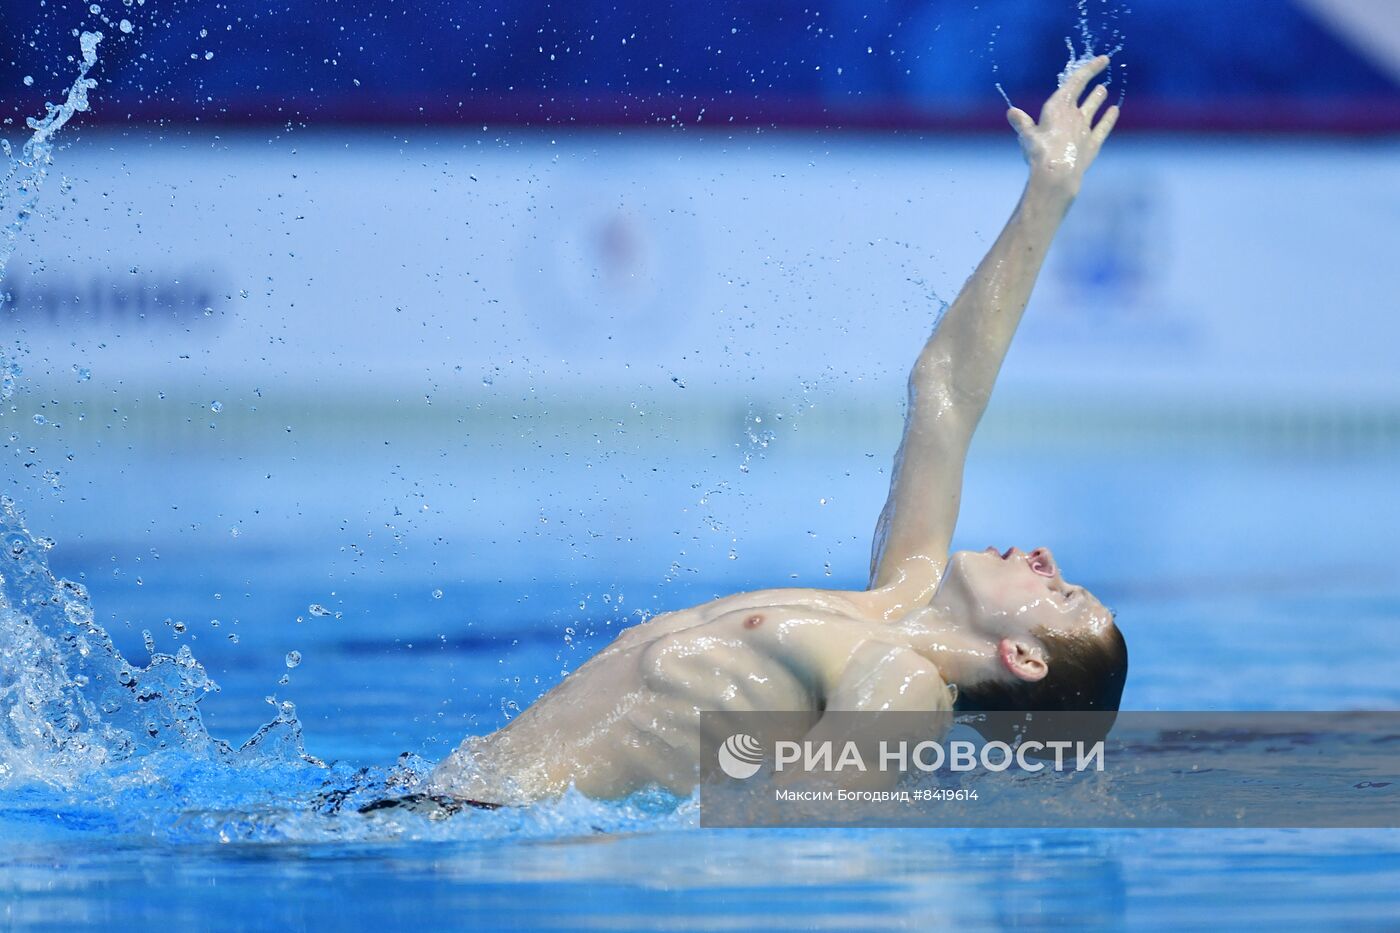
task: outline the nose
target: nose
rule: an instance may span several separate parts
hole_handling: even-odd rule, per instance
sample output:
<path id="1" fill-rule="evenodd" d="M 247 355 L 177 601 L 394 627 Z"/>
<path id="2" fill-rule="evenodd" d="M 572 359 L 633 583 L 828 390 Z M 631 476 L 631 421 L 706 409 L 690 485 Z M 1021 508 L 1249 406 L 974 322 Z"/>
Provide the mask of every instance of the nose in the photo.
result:
<path id="1" fill-rule="evenodd" d="M 1058 575 L 1058 568 L 1051 552 L 1048 548 L 1040 547 L 1027 554 L 1028 563 L 1031 569 L 1038 574 L 1052 578 Z"/>

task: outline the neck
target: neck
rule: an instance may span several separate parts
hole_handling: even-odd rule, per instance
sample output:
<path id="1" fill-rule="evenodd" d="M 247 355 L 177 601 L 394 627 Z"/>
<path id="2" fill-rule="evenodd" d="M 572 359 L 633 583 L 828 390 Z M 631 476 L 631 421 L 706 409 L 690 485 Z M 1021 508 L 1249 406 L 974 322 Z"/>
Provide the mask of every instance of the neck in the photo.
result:
<path id="1" fill-rule="evenodd" d="M 935 603 L 911 613 L 893 626 L 904 636 L 907 644 L 934 664 L 948 684 L 969 684 L 985 679 L 996 663 L 996 645 L 983 635 L 970 631 L 964 622 L 948 607 Z"/>

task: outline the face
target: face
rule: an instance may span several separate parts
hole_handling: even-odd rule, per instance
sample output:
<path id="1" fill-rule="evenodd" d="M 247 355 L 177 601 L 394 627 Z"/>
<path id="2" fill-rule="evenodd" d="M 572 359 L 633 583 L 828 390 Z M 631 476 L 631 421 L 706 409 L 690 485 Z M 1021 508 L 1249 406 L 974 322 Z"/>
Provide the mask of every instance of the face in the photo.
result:
<path id="1" fill-rule="evenodd" d="M 1022 662 L 1032 662 L 1039 645 L 1034 633 L 1043 628 L 1060 634 L 1091 636 L 1104 632 L 1113 620 L 1107 609 L 1086 590 L 1064 580 L 1051 552 L 1043 547 L 1025 553 L 1014 546 L 1002 552 L 990 547 L 981 552 L 961 551 L 952 554 L 934 600 L 949 608 L 972 632 L 998 645 L 1003 667 L 1016 676 L 1026 673 L 1043 676 L 1043 664 L 1022 670 Z"/>

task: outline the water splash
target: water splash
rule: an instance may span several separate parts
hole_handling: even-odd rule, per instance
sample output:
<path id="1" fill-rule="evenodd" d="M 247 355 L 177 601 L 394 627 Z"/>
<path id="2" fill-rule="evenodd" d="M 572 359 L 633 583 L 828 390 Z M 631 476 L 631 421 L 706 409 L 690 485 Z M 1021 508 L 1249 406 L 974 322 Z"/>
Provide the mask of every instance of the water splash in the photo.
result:
<path id="1" fill-rule="evenodd" d="M 275 703 L 278 715 L 238 750 L 209 734 L 198 711 L 201 700 L 219 687 L 185 645 L 174 654 L 152 651 L 147 665 L 133 664 L 120 653 L 107 631 L 96 620 L 83 584 L 53 577 L 45 556 L 52 542 L 32 536 L 10 498 L 0 498 L 0 664 L 0 787 L 36 782 L 70 788 L 100 772 L 165 751 L 176 751 L 188 761 L 237 765 L 270 760 L 320 764 L 305 754 L 294 706 L 286 701 Z"/>
<path id="2" fill-rule="evenodd" d="M 0 352 L 0 402 L 7 401 L 12 398 L 15 392 L 22 370 L 19 364 L 10 359 Z M 0 294 L 0 307 L 4 304 L 3 294 Z"/>
<path id="3" fill-rule="evenodd" d="M 83 585 L 53 576 L 46 559 L 53 542 L 31 535 L 12 500 L 0 496 L 0 791 L 0 840 L 26 838 L 34 832 L 95 832 L 104 839 L 123 832 L 191 843 L 444 837 L 444 833 L 476 834 L 479 824 L 458 821 L 455 829 L 438 828 L 424 817 L 401 815 L 389 821 L 359 817 L 358 806 L 375 799 L 413 791 L 426 779 L 431 767 L 417 756 L 402 756 L 395 768 L 356 768 L 343 764 L 328 765 L 307 754 L 294 704 L 269 696 L 277 714 L 238 748 L 208 733 L 199 706 L 218 686 L 186 645 L 173 654 L 158 652 L 148 639 L 149 662 L 143 666 L 126 659 L 97 620 Z M 517 817 L 493 823 L 495 834 L 557 833 L 558 812 Z M 587 824 L 633 819 L 632 810 L 574 800 L 564 809 L 588 811 Z"/>
<path id="4" fill-rule="evenodd" d="M 994 25 L 987 45 L 988 55 L 992 63 L 992 74 L 995 79 L 1000 73 L 1000 65 L 996 53 L 997 42 L 1001 28 L 1001 24 Z M 1009 109 L 1013 105 L 1000 80 L 995 80 L 994 85 L 998 92 L 1006 103 Z"/>
<path id="5" fill-rule="evenodd" d="M 33 132 L 23 146 L 19 158 L 14 156 L 8 141 L 0 141 L 8 162 L 4 179 L 0 183 L 0 216 L 8 216 L 13 210 L 13 217 L 4 222 L 4 233 L 0 243 L 0 287 L 4 282 L 7 268 L 23 229 L 36 207 L 41 189 L 53 163 L 54 138 L 75 114 L 89 110 L 89 91 L 97 86 L 97 81 L 87 76 L 97 62 L 97 48 L 103 37 L 103 33 L 84 31 L 79 38 L 82 57 L 77 76 L 61 104 L 45 103 L 46 115 L 42 118 L 28 117 L 27 125 Z M 0 304 L 4 303 L 4 295 L 0 292 Z"/>
<path id="6" fill-rule="evenodd" d="M 98 83 L 87 75 L 97 63 L 97 49 L 104 36 L 101 32 L 84 32 L 79 36 L 82 58 L 77 76 L 60 104 L 45 102 L 46 114 L 43 118 L 28 117 L 26 126 L 33 131 L 17 158 L 8 140 L 0 139 L 0 149 L 6 157 L 5 173 L 0 182 L 0 223 L 4 226 L 0 238 L 0 311 L 9 298 L 4 286 L 8 267 L 23 229 L 36 209 L 41 189 L 53 162 L 54 138 L 75 114 L 89 109 L 89 93 Z M 16 393 L 21 368 L 5 349 L 0 346 L 0 402 L 9 401 Z"/>
<path id="7" fill-rule="evenodd" d="M 1116 58 L 1124 47 L 1124 38 L 1121 27 L 1117 21 L 1127 10 L 1120 0 L 1099 0 L 1104 25 L 1098 28 L 1094 26 L 1090 8 L 1092 0 L 1077 0 L 1077 14 L 1078 47 L 1072 37 L 1066 37 L 1065 42 L 1069 55 L 1066 65 L 1058 77 L 1058 85 L 1062 86 L 1070 74 L 1099 55 L 1104 54 Z M 1125 76 L 1126 69 L 1115 61 L 1102 75 L 1101 83 L 1107 87 L 1113 85 L 1115 72 Z M 1122 104 L 1126 89 L 1126 78 L 1124 77 L 1120 90 L 1118 104 Z"/>
<path id="8" fill-rule="evenodd" d="M 315 761 L 306 757 L 293 705 L 279 702 L 276 717 L 238 750 L 208 734 L 199 712 L 199 702 L 218 687 L 186 645 L 172 655 L 152 650 L 146 666 L 128 662 L 96 619 L 83 585 L 52 576 L 45 555 L 52 542 L 30 535 L 12 499 L 0 497 L 0 788 L 35 783 L 72 788 L 101 771 L 127 774 L 120 766 L 177 748 L 187 764 L 216 760 L 236 764 L 265 759 Z M 0 287 L 22 230 L 33 213 L 53 162 L 55 137 L 75 114 L 88 110 L 101 32 L 80 34 L 82 61 L 62 103 L 46 103 L 46 116 L 26 121 L 32 133 L 16 159 L 7 141 L 2 141 L 8 163 L 0 189 L 0 216 L 8 216 L 0 244 Z M 16 391 L 20 368 L 0 355 L 0 400 L 10 400 Z"/>
<path id="9" fill-rule="evenodd" d="M 1118 60 L 1118 56 L 1125 46 L 1123 29 L 1120 20 L 1131 11 L 1123 0 L 1097 0 L 1097 17 L 1092 8 L 1096 0 L 1076 0 L 1077 19 L 1075 29 L 1077 37 L 1066 36 L 1064 40 L 1068 53 L 1067 61 L 1057 78 L 1057 86 L 1062 87 L 1070 74 L 1099 55 L 1106 54 L 1115 59 L 1101 77 L 1101 83 L 1109 87 L 1117 81 L 1119 88 L 1118 105 L 1122 104 L 1126 95 L 1126 65 Z M 992 74 L 994 79 L 1001 73 L 996 54 L 996 47 L 1001 25 L 994 27 L 988 42 L 988 54 L 992 61 Z M 1000 80 L 994 80 L 993 86 L 1009 108 L 1015 106 Z M 1101 24 L 1095 25 L 1096 18 Z"/>
<path id="10" fill-rule="evenodd" d="M 185 646 L 174 655 L 153 652 L 148 667 L 128 663 L 96 620 L 83 585 L 51 576 L 44 556 L 52 542 L 31 536 L 11 499 L 0 499 L 0 658 L 0 786 L 32 779 L 70 786 L 95 767 L 173 744 L 213 746 L 197 713 L 197 702 L 216 686 Z M 31 133 L 17 158 L 8 141 L 0 141 L 8 161 L 0 190 L 0 209 L 7 218 L 0 244 L 0 286 L 24 227 L 36 209 L 40 193 L 54 161 L 55 137 L 76 114 L 90 109 L 89 93 L 98 83 L 88 75 L 98 61 L 97 51 L 104 34 L 87 30 L 79 35 L 81 54 L 78 73 L 61 103 L 45 103 L 45 116 L 26 120 Z M 0 357 L 0 401 L 14 396 L 21 370 L 14 361 Z"/>

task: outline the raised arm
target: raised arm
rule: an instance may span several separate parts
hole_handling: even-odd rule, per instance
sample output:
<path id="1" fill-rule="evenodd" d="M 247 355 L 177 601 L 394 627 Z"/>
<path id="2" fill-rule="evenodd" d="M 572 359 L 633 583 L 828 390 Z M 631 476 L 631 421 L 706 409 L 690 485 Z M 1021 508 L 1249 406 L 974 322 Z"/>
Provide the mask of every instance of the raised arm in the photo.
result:
<path id="1" fill-rule="evenodd" d="M 898 590 L 902 605 L 931 595 L 941 576 L 958 511 L 965 455 L 1055 233 L 1079 189 L 1081 179 L 1117 120 L 1118 108 L 1112 105 L 1094 122 L 1108 94 L 1101 84 L 1079 103 L 1087 86 L 1109 63 L 1102 55 L 1073 71 L 1044 105 L 1038 122 L 1019 109 L 1008 110 L 1008 118 L 1017 133 L 1030 168 L 1029 180 L 1007 225 L 939 323 L 915 363 L 908 382 L 908 407 L 903 437 L 895 458 L 890 492 L 876 528 L 871 565 L 871 587 Z"/>

